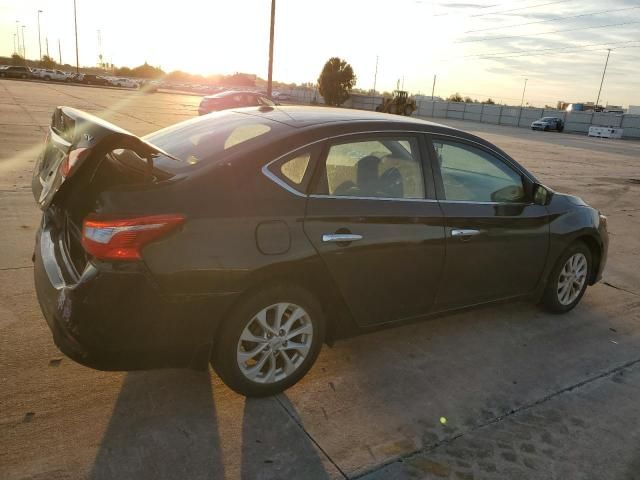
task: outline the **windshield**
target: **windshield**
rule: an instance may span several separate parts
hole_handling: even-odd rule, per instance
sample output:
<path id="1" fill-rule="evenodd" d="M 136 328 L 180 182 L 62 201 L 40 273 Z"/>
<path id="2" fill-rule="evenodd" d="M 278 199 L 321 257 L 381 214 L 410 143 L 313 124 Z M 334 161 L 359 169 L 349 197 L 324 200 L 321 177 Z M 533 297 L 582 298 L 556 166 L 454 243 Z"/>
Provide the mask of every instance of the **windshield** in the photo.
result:
<path id="1" fill-rule="evenodd" d="M 205 117 L 190 120 L 145 136 L 145 140 L 172 155 L 174 159 L 164 156 L 160 156 L 154 159 L 154 163 L 157 167 L 174 172 L 189 169 L 221 158 L 223 153 L 237 150 L 241 147 L 248 147 L 259 141 L 264 141 L 264 137 L 269 135 L 274 128 L 286 128 L 281 125 L 262 118 L 230 111 L 223 111 L 210 114 Z"/>

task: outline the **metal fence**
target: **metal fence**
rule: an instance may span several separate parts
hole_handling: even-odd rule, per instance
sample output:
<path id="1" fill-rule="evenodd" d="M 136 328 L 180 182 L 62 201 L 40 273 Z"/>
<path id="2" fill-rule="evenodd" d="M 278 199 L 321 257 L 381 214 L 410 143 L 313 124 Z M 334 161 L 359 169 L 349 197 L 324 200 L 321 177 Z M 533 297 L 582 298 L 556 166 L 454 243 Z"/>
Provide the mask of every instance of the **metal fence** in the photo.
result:
<path id="1" fill-rule="evenodd" d="M 563 110 L 484 104 L 440 101 L 421 100 L 417 102 L 418 108 L 413 116 L 429 118 L 447 118 L 525 128 L 529 128 L 532 122 L 545 116 L 554 116 L 562 118 L 567 132 L 587 133 L 590 126 L 610 127 L 623 129 L 623 138 L 631 138 L 640 139 L 640 115 L 636 115 L 596 112 L 591 111 L 583 112 L 567 112 Z M 344 107 L 367 110 L 375 110 L 376 106 L 381 105 L 383 97 L 370 95 L 352 94 L 350 99 L 345 103 Z M 296 88 L 288 90 L 281 90 L 290 94 L 293 99 L 302 103 L 312 103 L 313 99 L 320 104 L 324 103 L 323 99 L 317 91 L 311 89 Z"/>

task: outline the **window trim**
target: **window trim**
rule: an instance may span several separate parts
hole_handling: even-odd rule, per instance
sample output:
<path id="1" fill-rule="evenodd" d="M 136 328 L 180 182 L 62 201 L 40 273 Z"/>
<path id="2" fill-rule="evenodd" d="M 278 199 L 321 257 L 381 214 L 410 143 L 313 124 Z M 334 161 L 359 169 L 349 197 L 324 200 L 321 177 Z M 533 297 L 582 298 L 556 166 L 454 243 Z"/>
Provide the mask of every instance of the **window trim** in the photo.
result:
<path id="1" fill-rule="evenodd" d="M 436 186 L 437 199 L 442 203 L 463 204 L 492 205 L 529 205 L 533 204 L 532 193 L 532 189 L 536 181 L 530 174 L 514 161 L 503 154 L 478 142 L 470 140 L 454 135 L 435 133 L 426 133 L 426 138 L 428 146 L 430 162 Z M 526 201 L 512 202 L 477 201 L 467 200 L 448 200 L 445 194 L 444 185 L 440 168 L 437 161 L 437 155 L 433 142 L 441 137 L 445 141 L 449 142 L 465 144 L 478 149 L 496 158 L 521 176 L 525 195 Z"/>
<path id="2" fill-rule="evenodd" d="M 262 167 L 262 173 L 268 178 L 279 186 L 291 193 L 297 196 L 304 197 L 308 196 L 307 192 L 314 172 L 317 159 L 321 152 L 322 145 L 317 141 L 302 146 L 286 153 L 269 162 Z M 283 176 L 279 168 L 282 164 L 308 151 L 310 155 L 309 163 L 303 177 L 302 181 L 298 184 L 289 180 Z"/>

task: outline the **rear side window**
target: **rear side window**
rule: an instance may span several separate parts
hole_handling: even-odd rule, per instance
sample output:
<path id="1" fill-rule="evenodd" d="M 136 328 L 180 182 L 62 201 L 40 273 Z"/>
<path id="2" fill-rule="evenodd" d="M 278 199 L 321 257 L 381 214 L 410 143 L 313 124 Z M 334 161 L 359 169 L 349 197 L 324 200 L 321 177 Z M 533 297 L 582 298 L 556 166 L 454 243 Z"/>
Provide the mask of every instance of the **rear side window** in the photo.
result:
<path id="1" fill-rule="evenodd" d="M 329 149 L 326 159 L 323 172 L 320 176 L 316 193 L 334 196 L 378 198 L 421 199 L 425 197 L 424 181 L 417 139 L 404 137 L 399 138 L 387 137 L 376 139 L 367 139 L 332 145 Z"/>
<path id="2" fill-rule="evenodd" d="M 305 152 L 283 163 L 280 168 L 281 174 L 286 178 L 297 185 L 301 184 L 307 170 L 311 157 L 311 152 Z"/>

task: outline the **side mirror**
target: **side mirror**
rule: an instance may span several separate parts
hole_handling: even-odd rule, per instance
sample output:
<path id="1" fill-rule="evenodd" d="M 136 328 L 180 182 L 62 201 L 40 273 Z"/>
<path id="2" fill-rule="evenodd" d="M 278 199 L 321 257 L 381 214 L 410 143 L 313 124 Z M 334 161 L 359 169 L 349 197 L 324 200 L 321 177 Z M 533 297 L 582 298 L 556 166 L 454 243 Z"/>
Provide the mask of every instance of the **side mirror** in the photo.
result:
<path id="1" fill-rule="evenodd" d="M 533 204 L 545 206 L 550 203 L 553 191 L 542 185 L 536 183 L 533 187 Z"/>

